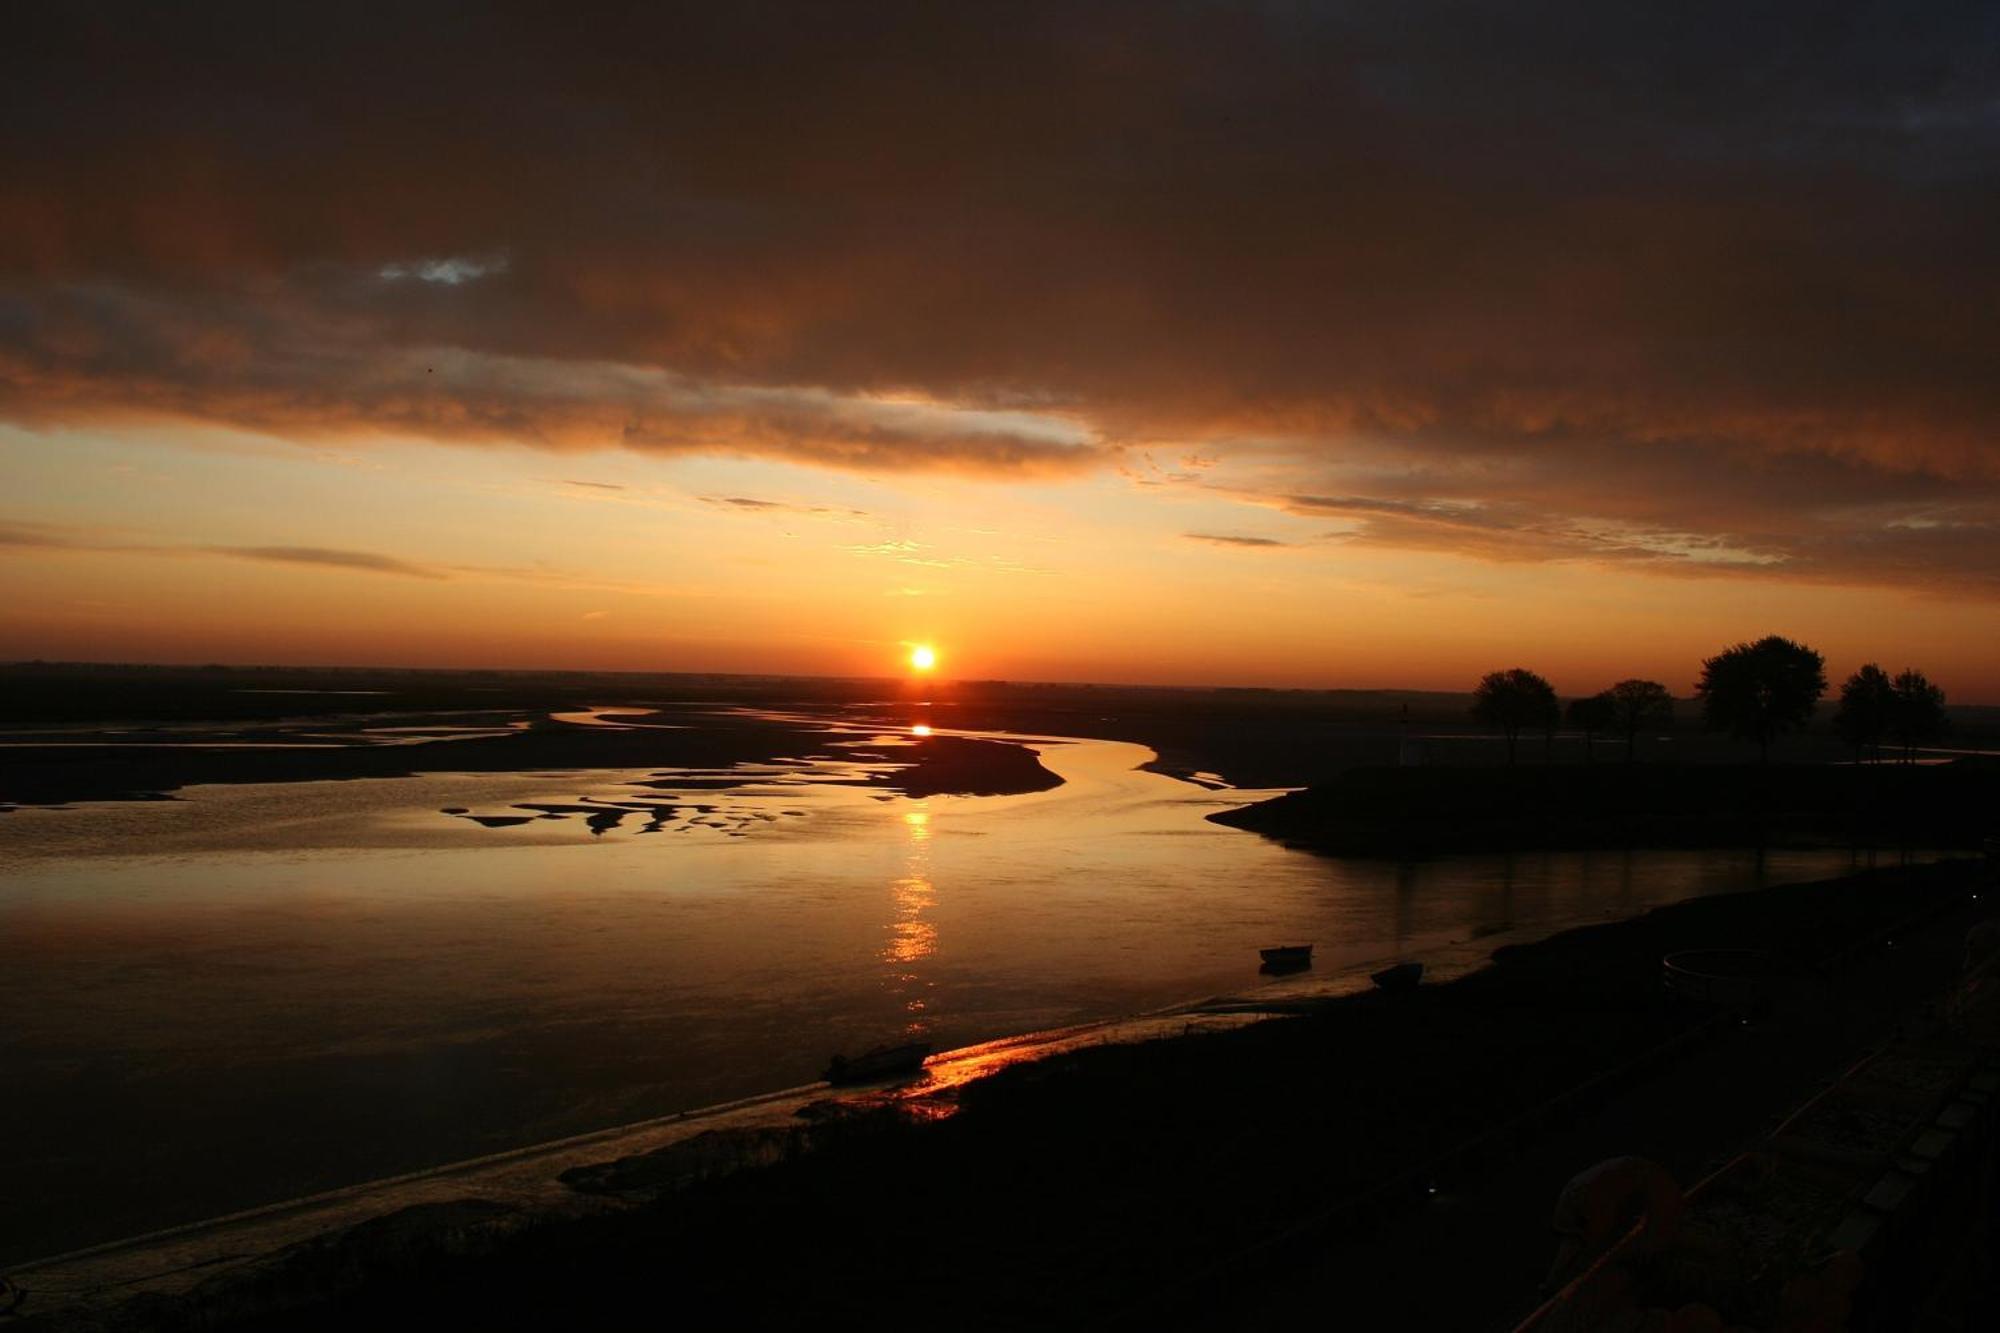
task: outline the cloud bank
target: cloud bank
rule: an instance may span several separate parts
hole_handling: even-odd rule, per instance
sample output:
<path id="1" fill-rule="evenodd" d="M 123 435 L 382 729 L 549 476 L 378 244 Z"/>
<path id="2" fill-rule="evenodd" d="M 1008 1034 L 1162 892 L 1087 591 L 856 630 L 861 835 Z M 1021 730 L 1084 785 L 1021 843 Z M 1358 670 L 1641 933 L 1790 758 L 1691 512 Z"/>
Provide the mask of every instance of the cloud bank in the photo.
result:
<path id="1" fill-rule="evenodd" d="M 1601 4 L 1115 5 L 653 6 L 585 19 L 566 8 L 411 6 L 380 15 L 236 6 L 49 5 L 20 18 L 0 75 L 12 136 L 0 162 L 0 416 L 32 425 L 169 418 L 223 423 L 292 437 L 387 432 L 461 443 L 744 455 L 874 473 L 932 471 L 1001 479 L 1075 476 L 1142 447 L 1202 458 L 1186 485 L 1334 527 L 1340 543 L 1760 577 L 2000 591 L 2000 111 L 2000 16 L 1986 6 L 1795 3 L 1678 5 L 1643 14 Z"/>

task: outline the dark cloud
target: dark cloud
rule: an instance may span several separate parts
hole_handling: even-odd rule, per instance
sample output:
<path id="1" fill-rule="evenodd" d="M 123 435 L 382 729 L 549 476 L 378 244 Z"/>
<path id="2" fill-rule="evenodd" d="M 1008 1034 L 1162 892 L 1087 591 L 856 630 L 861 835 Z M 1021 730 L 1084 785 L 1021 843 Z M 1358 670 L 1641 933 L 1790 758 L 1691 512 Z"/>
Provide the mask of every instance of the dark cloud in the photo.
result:
<path id="1" fill-rule="evenodd" d="M 206 292 L 179 297 L 71 284 L 29 290 L 0 288 L 0 327 L 17 335 L 0 342 L 0 415 L 31 424 L 158 418 L 217 421 L 274 434 L 308 438 L 351 432 L 385 432 L 459 442 L 510 441 L 567 451 L 616 446 L 657 454 L 737 454 L 866 471 L 947 471 L 1009 477 L 1061 475 L 1093 465 L 1102 453 L 1069 425 L 1005 411 L 951 410 L 927 403 L 801 387 L 707 382 L 672 370 L 624 363 L 476 350 L 471 328 L 459 345 L 401 345 L 380 316 L 334 317 L 307 302 L 279 313 L 242 298 Z"/>
<path id="2" fill-rule="evenodd" d="M 0 548 L 13 548 L 29 550 L 56 550 L 89 549 L 84 542 L 66 530 L 52 525 L 12 521 L 0 522 Z"/>
<path id="3" fill-rule="evenodd" d="M 426 565 L 379 553 L 334 548 L 279 546 L 196 545 L 157 542 L 68 525 L 0 519 L 0 548 L 26 552 L 38 551 L 216 557 L 298 565 L 314 565 L 354 571 L 430 579 L 446 579 L 454 573 L 519 573 L 462 567 L 454 570 Z"/>
<path id="4" fill-rule="evenodd" d="M 1465 3 L 1100 5 L 647 6 L 584 18 L 567 9 L 399 6 L 395 23 L 337 7 L 65 5 L 16 16 L 0 83 L 12 136 L 0 162 L 0 414 L 31 422 L 176 416 L 290 434 L 388 430 L 454 440 L 748 454 L 872 472 L 926 468 L 1007 477 L 1075 474 L 1128 445 L 1201 458 L 1207 483 L 1280 508 L 1297 496 L 1352 497 L 1344 538 L 1522 559 L 1593 558 L 1791 577 L 1991 585 L 2000 580 L 2000 321 L 2000 12 L 1989 5 Z"/>
<path id="5" fill-rule="evenodd" d="M 1276 539 L 1253 536 L 1196 533 L 1183 534 L 1190 540 L 1216 545 L 1257 548 L 1280 547 L 1290 544 Z"/>
<path id="6" fill-rule="evenodd" d="M 202 553 L 249 560 L 287 564 L 316 565 L 348 570 L 430 579 L 442 579 L 448 576 L 443 571 L 390 556 L 369 552 L 312 547 L 262 546 L 252 547 L 212 546 L 200 548 Z"/>
<path id="7" fill-rule="evenodd" d="M 610 491 L 622 491 L 627 489 L 624 485 L 584 480 L 566 480 L 565 484 L 576 487 Z"/>
<path id="8" fill-rule="evenodd" d="M 866 511 L 840 506 L 812 505 L 742 496 L 701 496 L 702 502 L 719 508 L 744 512 L 775 513 L 828 517 L 853 518 L 867 517 Z"/>

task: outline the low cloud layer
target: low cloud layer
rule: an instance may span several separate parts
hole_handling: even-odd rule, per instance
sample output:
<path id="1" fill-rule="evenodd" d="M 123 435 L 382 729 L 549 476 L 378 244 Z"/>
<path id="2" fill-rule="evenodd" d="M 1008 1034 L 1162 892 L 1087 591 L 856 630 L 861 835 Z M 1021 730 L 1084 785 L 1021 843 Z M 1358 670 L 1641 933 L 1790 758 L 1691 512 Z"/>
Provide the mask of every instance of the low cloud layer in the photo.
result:
<path id="1" fill-rule="evenodd" d="M 430 579 L 441 579 L 449 576 L 445 572 L 391 556 L 367 552 L 314 547 L 260 546 L 238 547 L 212 546 L 199 549 L 201 553 L 265 562 L 329 567 L 338 569 Z"/>
<path id="2" fill-rule="evenodd" d="M 715 507 L 734 512 L 849 519 L 867 517 L 866 511 L 844 506 L 817 505 L 743 496 L 702 496 L 700 501 Z"/>
<path id="3" fill-rule="evenodd" d="M 244 561 L 321 569 L 335 573 L 433 581 L 481 581 L 654 598 L 684 599 L 701 593 L 643 577 L 622 577 L 618 572 L 569 569 L 544 563 L 504 564 L 428 562 L 375 551 L 307 546 L 203 543 L 145 532 L 0 518 L 0 558 L 105 554 L 151 558 Z"/>
<path id="4" fill-rule="evenodd" d="M 1635 568 L 2000 593 L 2000 113 L 2000 21 L 1990 6 L 1686 3 L 1642 14 L 1601 3 L 1151 6 L 647 6 L 612 17 L 415 5 L 380 15 L 253 6 L 48 5 L 19 20 L 0 79 L 13 137 L 0 164 L 0 417 L 32 425 L 165 419 L 215 422 L 294 437 L 391 432 L 460 443 L 751 456 L 865 472 L 937 471 L 1003 480 L 1075 476 L 1141 450 L 1199 460 L 1184 485 L 1320 525 L 1299 536 L 1502 560 L 1585 560 Z"/>
<path id="5" fill-rule="evenodd" d="M 102 531 L 67 525 L 0 519 L 0 553 L 10 550 L 24 554 L 39 552 L 99 553 L 190 557 L 215 557 L 271 563 L 325 567 L 339 570 L 437 580 L 473 570 L 432 566 L 374 552 L 320 547 L 233 545 L 207 545 L 156 541 L 130 533 Z"/>
<path id="6" fill-rule="evenodd" d="M 1285 546 L 1289 544 L 1276 539 L 1256 536 L 1197 533 L 1189 533 L 1185 536 L 1190 540 L 1213 545 L 1252 548 L 1268 548 Z"/>

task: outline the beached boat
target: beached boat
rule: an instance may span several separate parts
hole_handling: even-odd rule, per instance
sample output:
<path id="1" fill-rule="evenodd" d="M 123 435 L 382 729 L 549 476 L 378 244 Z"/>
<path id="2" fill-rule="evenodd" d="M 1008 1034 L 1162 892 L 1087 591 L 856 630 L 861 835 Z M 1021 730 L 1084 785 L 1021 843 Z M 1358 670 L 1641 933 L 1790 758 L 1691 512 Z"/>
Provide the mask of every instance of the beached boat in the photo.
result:
<path id="1" fill-rule="evenodd" d="M 1425 966 L 1420 962 L 1405 962 L 1371 974 L 1371 980 L 1379 988 L 1386 991 L 1397 991 L 1413 989 L 1421 982 Z"/>
<path id="2" fill-rule="evenodd" d="M 1275 971 L 1304 969 L 1311 965 L 1313 944 L 1266 947 L 1259 951 L 1264 968 Z"/>
<path id="3" fill-rule="evenodd" d="M 822 1076 L 829 1082 L 837 1084 L 864 1082 L 919 1072 L 933 1047 L 928 1041 L 891 1046 L 877 1046 L 851 1058 L 844 1055 L 834 1055 Z"/>

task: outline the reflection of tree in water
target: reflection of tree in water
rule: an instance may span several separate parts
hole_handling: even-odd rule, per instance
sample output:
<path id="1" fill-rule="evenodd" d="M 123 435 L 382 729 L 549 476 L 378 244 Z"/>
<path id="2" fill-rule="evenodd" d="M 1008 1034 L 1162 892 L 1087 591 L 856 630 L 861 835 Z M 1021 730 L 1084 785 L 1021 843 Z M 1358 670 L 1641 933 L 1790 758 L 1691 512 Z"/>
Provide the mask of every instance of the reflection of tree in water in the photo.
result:
<path id="1" fill-rule="evenodd" d="M 924 916 L 935 903 L 936 895 L 930 872 L 930 814 L 922 800 L 902 816 L 907 836 L 904 874 L 890 883 L 893 917 L 888 923 L 888 941 L 880 956 L 891 968 L 890 990 L 905 997 L 904 1010 L 911 1016 L 906 1030 L 914 1035 L 927 1030 L 925 992 L 930 986 L 912 966 L 934 954 L 936 945 L 936 926 Z"/>

